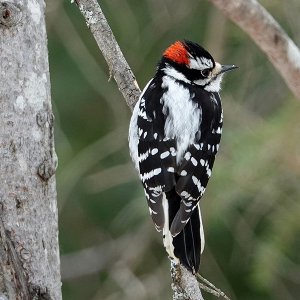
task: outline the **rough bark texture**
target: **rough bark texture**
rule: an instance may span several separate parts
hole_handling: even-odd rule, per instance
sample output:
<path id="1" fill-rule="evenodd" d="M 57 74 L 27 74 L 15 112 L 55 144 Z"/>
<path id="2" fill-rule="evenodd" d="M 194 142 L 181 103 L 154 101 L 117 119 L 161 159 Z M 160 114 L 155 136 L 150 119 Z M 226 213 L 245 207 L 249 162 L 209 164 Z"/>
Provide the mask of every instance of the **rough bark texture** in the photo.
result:
<path id="1" fill-rule="evenodd" d="M 57 300 L 61 299 L 61 286 L 59 261 L 57 210 L 55 180 L 54 174 L 57 166 L 57 161 L 54 149 L 53 130 L 53 115 L 51 110 L 47 44 L 44 14 L 45 4 L 43 0 L 17 0 L 6 2 L 0 0 L 0 162 L 0 299 L 53 299 Z"/>
<path id="2" fill-rule="evenodd" d="M 171 271 L 172 285 L 171 285 L 173 292 L 173 300 L 203 300 L 203 299 L 199 285 L 199 284 L 195 276 L 187 270 L 184 266 L 171 263 Z"/>
<path id="3" fill-rule="evenodd" d="M 275 19 L 255 0 L 209 0 L 248 34 L 258 46 L 268 57 L 271 62 L 277 70 L 290 89 L 299 100 L 300 98 L 300 50 L 284 31 Z"/>
<path id="4" fill-rule="evenodd" d="M 111 73 L 115 79 L 120 91 L 121 91 L 130 109 L 133 110 L 141 92 L 136 81 L 133 73 L 122 53 L 118 45 L 107 21 L 97 1 L 95 0 L 75 0 L 76 3 L 85 19 L 87 25 L 90 29 L 109 67 Z M 172 265 L 171 270 L 173 297 L 174 300 L 203 300 L 198 282 L 193 274 L 180 265 Z"/>

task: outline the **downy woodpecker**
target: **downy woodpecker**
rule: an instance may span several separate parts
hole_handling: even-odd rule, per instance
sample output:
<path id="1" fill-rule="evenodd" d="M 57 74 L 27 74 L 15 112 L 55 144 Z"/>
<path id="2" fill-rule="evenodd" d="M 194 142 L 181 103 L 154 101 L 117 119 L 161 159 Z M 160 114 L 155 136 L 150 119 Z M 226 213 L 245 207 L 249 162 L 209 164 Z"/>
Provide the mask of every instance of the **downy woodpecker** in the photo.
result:
<path id="1" fill-rule="evenodd" d="M 134 109 L 129 128 L 129 143 L 130 153 L 143 185 L 150 213 L 157 230 L 162 231 L 164 245 L 169 256 L 175 263 L 181 263 L 194 273 L 199 271 L 200 257 L 204 247 L 204 235 L 199 202 L 205 191 L 219 147 L 222 132 L 223 114 L 219 92 L 223 74 L 237 67 L 233 65 L 222 65 L 216 62 L 208 52 L 197 44 L 190 41 L 177 41 L 166 49 L 158 65 L 155 76 L 151 79 L 144 89 Z"/>

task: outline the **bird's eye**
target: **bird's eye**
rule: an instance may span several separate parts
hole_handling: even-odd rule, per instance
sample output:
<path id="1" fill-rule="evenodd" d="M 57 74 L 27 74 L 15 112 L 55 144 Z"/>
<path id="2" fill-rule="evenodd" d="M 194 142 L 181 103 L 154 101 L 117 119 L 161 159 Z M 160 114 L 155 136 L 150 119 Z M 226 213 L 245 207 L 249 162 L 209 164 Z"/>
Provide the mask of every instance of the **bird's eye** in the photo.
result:
<path id="1" fill-rule="evenodd" d="M 206 78 L 207 77 L 208 77 L 210 73 L 210 69 L 203 69 L 205 70 L 201 70 L 201 75 Z"/>

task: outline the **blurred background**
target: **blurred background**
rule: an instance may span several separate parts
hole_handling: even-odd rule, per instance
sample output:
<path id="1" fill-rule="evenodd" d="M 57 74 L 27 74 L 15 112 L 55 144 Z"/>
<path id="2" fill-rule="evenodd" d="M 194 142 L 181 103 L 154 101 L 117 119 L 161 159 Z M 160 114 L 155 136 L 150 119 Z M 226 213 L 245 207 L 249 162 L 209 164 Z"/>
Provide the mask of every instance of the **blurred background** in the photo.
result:
<path id="1" fill-rule="evenodd" d="M 293 96 L 266 57 L 245 33 L 225 18 L 209 1 L 199 0 L 174 1 L 144 0 L 102 0 L 101 5 L 124 54 L 133 70 L 141 89 L 154 74 L 156 65 L 166 47 L 176 40 L 185 38 L 199 43 L 209 50 L 217 61 L 226 64 L 237 64 L 240 68 L 225 77 L 222 94 L 225 119 L 221 146 L 207 191 L 201 202 L 206 236 L 206 245 L 201 265 L 201 274 L 223 290 L 233 300 L 299 299 L 300 285 L 300 101 Z M 57 183 L 60 225 L 60 243 L 64 300 L 126 300 L 171 299 L 169 263 L 162 244 L 161 236 L 155 230 L 148 212 L 142 189 L 128 154 L 127 135 L 130 113 L 114 81 L 109 81 L 109 70 L 76 5 L 69 1 L 47 0 L 47 22 L 53 107 L 56 119 L 56 149 L 59 159 Z M 300 46 L 300 2 L 296 0 L 260 1 L 280 23 L 297 45 Z M 205 299 L 214 299 L 212 295 L 204 294 Z"/>

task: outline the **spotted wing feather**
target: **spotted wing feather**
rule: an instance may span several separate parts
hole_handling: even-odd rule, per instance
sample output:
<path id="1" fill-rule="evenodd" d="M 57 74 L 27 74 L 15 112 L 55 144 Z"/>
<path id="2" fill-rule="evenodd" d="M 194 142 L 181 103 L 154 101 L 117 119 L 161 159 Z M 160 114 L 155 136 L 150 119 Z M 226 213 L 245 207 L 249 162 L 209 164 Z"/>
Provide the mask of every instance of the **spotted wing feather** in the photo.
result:
<path id="1" fill-rule="evenodd" d="M 180 195 L 181 199 L 180 207 L 172 223 L 171 230 L 172 235 L 176 236 L 183 228 L 188 221 L 197 205 L 204 193 L 209 179 L 211 175 L 211 171 L 214 163 L 215 155 L 199 149 L 200 144 L 193 144 L 188 150 L 185 155 L 182 163 L 178 172 L 181 175 L 178 180 L 175 187 L 177 194 Z"/>
<path id="2" fill-rule="evenodd" d="M 157 229 L 160 230 L 164 227 L 164 213 L 162 205 L 162 193 L 168 191 L 174 187 L 175 183 L 176 161 L 176 141 L 173 139 L 166 139 L 164 135 L 164 129 L 165 117 L 160 100 L 164 91 L 162 88 L 157 89 L 156 87 L 161 86 L 161 78 L 157 77 L 150 83 L 141 98 L 137 123 L 139 140 L 138 145 L 138 152 L 139 154 L 138 161 L 140 177 L 143 184 L 149 208 L 150 213 Z"/>

